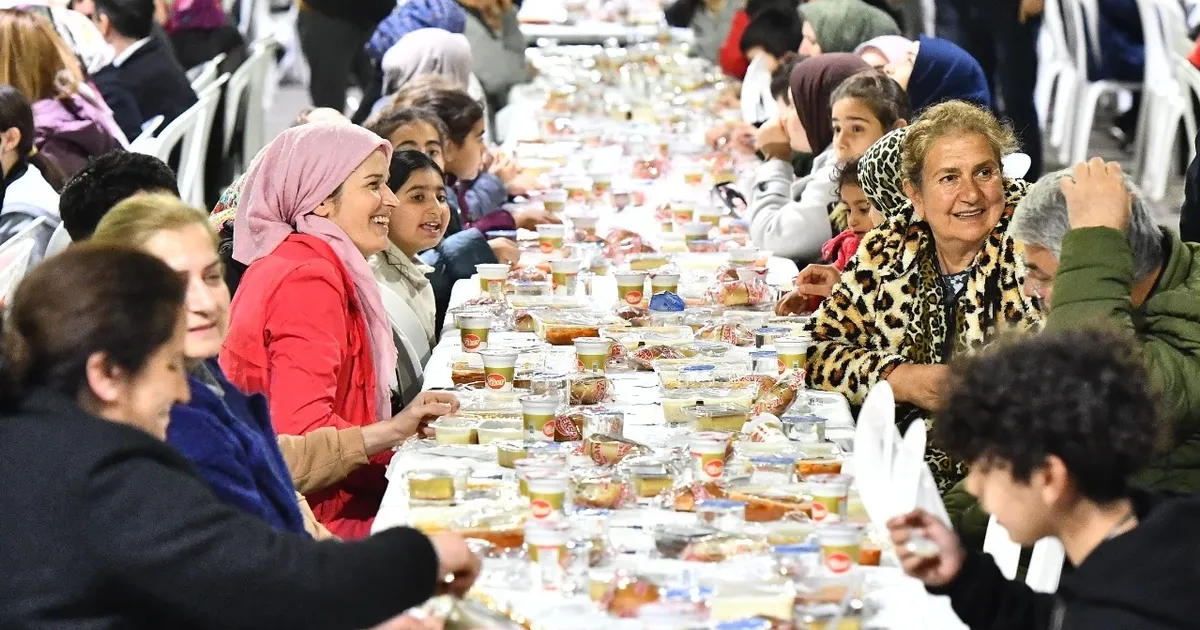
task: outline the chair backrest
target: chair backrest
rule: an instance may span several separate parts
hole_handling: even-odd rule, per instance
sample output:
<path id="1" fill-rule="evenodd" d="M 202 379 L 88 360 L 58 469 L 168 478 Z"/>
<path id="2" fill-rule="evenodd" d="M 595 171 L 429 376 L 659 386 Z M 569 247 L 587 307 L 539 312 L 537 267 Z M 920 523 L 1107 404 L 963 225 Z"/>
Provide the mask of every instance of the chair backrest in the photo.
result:
<path id="1" fill-rule="evenodd" d="M 741 108 L 743 119 L 746 123 L 753 124 L 761 122 L 768 119 L 777 113 L 777 107 L 770 93 L 771 73 L 766 65 L 766 59 L 764 55 L 759 55 L 752 60 L 748 68 L 742 84 L 740 99 Z"/>
<path id="2" fill-rule="evenodd" d="M 1068 49 L 1071 53 L 1072 62 L 1080 77 L 1088 77 L 1089 60 L 1094 60 L 1099 64 L 1099 59 L 1095 51 L 1095 37 L 1089 32 L 1087 24 L 1088 20 L 1087 8 L 1085 4 L 1087 0 L 1061 0 L 1060 6 L 1062 13 L 1064 33 Z"/>
<path id="3" fill-rule="evenodd" d="M 1162 16 L 1157 7 L 1157 0 L 1136 0 L 1143 32 L 1144 46 L 1144 80 L 1148 89 L 1155 89 L 1162 86 L 1162 82 L 1174 82 L 1173 73 L 1169 59 L 1169 48 L 1165 39 L 1162 21 Z"/>
<path id="4" fill-rule="evenodd" d="M 17 287 L 30 268 L 37 242 L 36 236 L 41 225 L 48 219 L 44 216 L 36 218 L 20 231 L 0 245 L 0 309 L 11 303 L 11 298 Z"/>
<path id="5" fill-rule="evenodd" d="M 1071 48 L 1068 43 L 1065 29 L 1062 3 L 1071 0 L 1046 0 L 1044 4 L 1042 31 L 1050 41 L 1053 58 L 1070 60 L 1073 56 Z"/>
<path id="6" fill-rule="evenodd" d="M 220 53 L 210 60 L 202 64 L 187 71 L 191 86 L 194 92 L 198 94 L 210 85 L 217 77 L 219 70 L 219 64 L 223 62 L 226 56 L 226 53 Z"/>
<path id="7" fill-rule="evenodd" d="M 1036 591 L 1053 594 L 1057 588 L 1065 555 L 1061 542 L 1054 538 L 1043 538 L 1035 543 L 1031 560 L 1026 573 L 1026 584 Z M 1021 555 L 1021 546 L 1012 541 L 1004 527 L 998 523 L 995 517 L 991 517 L 986 531 L 983 551 L 992 556 L 1004 576 L 1008 579 L 1015 579 Z"/>
<path id="8" fill-rule="evenodd" d="M 1187 17 L 1179 0 L 1152 0 L 1158 16 L 1158 22 L 1162 36 L 1165 50 L 1168 54 L 1173 51 L 1186 57 L 1191 52 L 1194 42 L 1189 36 Z"/>
<path id="9" fill-rule="evenodd" d="M 243 131 L 248 134 L 253 132 L 261 140 L 263 121 L 262 82 L 265 81 L 267 68 L 271 63 L 275 43 L 272 37 L 252 43 L 250 47 L 250 54 L 243 64 L 234 71 L 225 89 L 225 109 L 223 136 L 223 153 L 227 154 L 232 146 L 233 137 L 239 116 L 239 112 L 246 112 L 241 118 L 244 122 Z M 243 155 L 244 160 L 248 161 L 253 158 L 253 154 Z M 257 92 L 258 98 L 253 98 Z"/>
<path id="10" fill-rule="evenodd" d="M 222 88 L 229 78 L 228 72 L 213 82 L 198 95 L 198 101 L 165 127 L 152 144 L 148 143 L 143 148 L 166 163 L 177 145 L 182 147 L 177 175 L 181 197 L 187 203 L 198 206 L 204 204 L 203 193 L 204 167 L 210 134 Z"/>

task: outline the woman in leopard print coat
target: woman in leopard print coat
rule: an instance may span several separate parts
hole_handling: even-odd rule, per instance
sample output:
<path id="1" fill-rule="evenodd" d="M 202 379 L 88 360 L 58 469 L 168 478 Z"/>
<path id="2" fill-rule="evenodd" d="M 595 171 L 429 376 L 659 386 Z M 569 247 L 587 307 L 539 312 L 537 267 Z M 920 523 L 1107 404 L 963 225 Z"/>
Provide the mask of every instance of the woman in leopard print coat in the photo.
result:
<path id="1" fill-rule="evenodd" d="M 889 381 L 901 406 L 896 412 L 902 431 L 916 417 L 928 417 L 937 406 L 951 355 L 981 347 L 1008 329 L 1034 330 L 1040 327 L 1041 315 L 1033 299 L 1025 296 L 1016 243 L 1005 234 L 1015 205 L 1024 195 L 1026 183 L 1002 178 L 1000 159 L 1016 142 L 990 113 L 959 100 L 932 107 L 911 126 L 887 134 L 869 149 L 859 162 L 863 190 L 886 218 L 885 223 L 868 233 L 845 269 L 838 284 L 813 317 L 808 379 L 811 387 L 842 392 L 854 406 L 862 403 L 868 392 L 880 379 Z M 965 473 L 960 462 L 953 462 L 933 445 L 926 457 L 942 492 L 953 486 Z"/>

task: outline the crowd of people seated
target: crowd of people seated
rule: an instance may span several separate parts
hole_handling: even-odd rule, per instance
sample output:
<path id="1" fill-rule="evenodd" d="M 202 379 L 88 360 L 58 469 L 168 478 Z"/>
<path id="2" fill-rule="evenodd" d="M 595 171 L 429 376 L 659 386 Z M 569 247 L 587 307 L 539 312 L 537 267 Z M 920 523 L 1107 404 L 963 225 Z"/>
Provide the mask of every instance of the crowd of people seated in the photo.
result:
<path id="1" fill-rule="evenodd" d="M 521 250 L 506 233 L 560 220 L 539 209 L 509 210 L 507 203 L 539 187 L 535 175 L 488 144 L 512 90 L 534 79 L 514 5 L 506 0 L 298 0 L 298 41 L 311 69 L 308 108 L 236 173 L 220 174 L 211 209 L 188 206 L 170 163 L 128 150 L 150 119 L 175 120 L 198 101 L 185 72 L 224 54 L 228 71 L 247 59 L 247 43 L 218 0 L 76 0 L 68 6 L 29 0 L 0 7 L 0 244 L 21 233 L 34 240 L 31 268 L 6 306 L 0 333 L 0 463 L 7 531 L 0 545 L 0 628 L 261 627 L 432 630 L 437 624 L 403 614 L 436 593 L 468 591 L 481 566 L 462 537 L 398 527 L 371 535 L 395 447 L 460 406 L 452 392 L 424 392 L 408 371 L 395 330 L 414 319 L 429 348 L 439 343 L 454 286 L 482 263 L 517 263 Z M 740 183 L 750 241 L 800 264 L 794 288 L 774 305 L 778 315 L 811 314 L 806 386 L 840 393 L 856 408 L 878 382 L 891 385 L 901 432 L 919 418 L 932 426 L 926 458 L 954 527 L 918 510 L 889 524 L 905 571 L 947 596 L 970 627 L 1179 628 L 1194 626 L 1200 502 L 1200 161 L 1190 167 L 1179 229 L 1163 224 L 1117 163 L 1099 158 L 1043 174 L 1040 130 L 1032 106 L 1037 0 L 938 0 L 938 36 L 919 34 L 921 18 L 887 0 L 678 0 L 665 8 L 667 23 L 692 28 L 692 51 L 737 81 L 753 63 L 767 72 L 778 115 L 756 123 L 714 123 L 706 138 L 759 160 Z M 991 515 L 1022 545 L 1057 536 L 1071 567 L 1054 597 L 1008 581 L 979 549 Z M 1103 40 L 1117 42 L 1096 72 L 1130 77 L 1142 62 L 1125 33 L 1119 0 L 1100 0 Z M 915 531 L 939 545 L 937 557 L 912 555 L 903 545 Z M 1005 175 L 1006 156 L 1029 153 L 1032 167 L 1020 178 Z M 351 109 L 351 84 L 361 87 L 362 101 Z"/>

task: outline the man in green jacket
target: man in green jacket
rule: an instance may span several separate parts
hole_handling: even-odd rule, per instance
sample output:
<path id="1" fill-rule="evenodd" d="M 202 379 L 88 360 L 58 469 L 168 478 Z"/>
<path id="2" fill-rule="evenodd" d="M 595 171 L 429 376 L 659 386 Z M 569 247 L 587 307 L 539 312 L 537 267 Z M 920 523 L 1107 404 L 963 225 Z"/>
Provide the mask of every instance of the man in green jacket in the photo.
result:
<path id="1" fill-rule="evenodd" d="M 1158 398 L 1161 434 L 1158 454 L 1136 482 L 1158 491 L 1200 493 L 1200 244 L 1182 242 L 1177 235 L 1156 225 L 1147 204 L 1130 189 L 1118 163 L 1095 159 L 1041 178 L 1016 209 L 1009 232 L 1023 246 L 1026 266 L 1025 290 L 1039 299 L 1047 313 L 1046 330 L 1057 330 L 1106 325 L 1134 334 Z M 955 524 L 966 539 L 981 544 L 988 518 L 960 485 L 945 496 L 948 511 L 957 516 Z"/>

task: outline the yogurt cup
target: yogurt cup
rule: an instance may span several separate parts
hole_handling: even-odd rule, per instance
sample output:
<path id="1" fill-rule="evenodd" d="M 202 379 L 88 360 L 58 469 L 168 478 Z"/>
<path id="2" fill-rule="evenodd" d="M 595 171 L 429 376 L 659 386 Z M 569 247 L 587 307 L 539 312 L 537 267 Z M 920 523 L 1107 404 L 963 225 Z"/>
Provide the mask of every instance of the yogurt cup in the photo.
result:
<path id="1" fill-rule="evenodd" d="M 691 434 L 688 439 L 689 450 L 694 460 L 696 475 L 701 479 L 707 481 L 714 481 L 722 478 L 724 474 L 729 437 L 727 433 L 711 431 L 703 431 Z"/>
<path id="2" fill-rule="evenodd" d="M 581 372 L 600 373 L 605 373 L 612 343 L 612 339 L 593 337 L 583 337 L 574 339 L 578 367 Z"/>
<path id="3" fill-rule="evenodd" d="M 542 201 L 544 210 L 549 213 L 556 214 L 563 212 L 565 210 L 569 194 L 567 190 L 563 188 L 553 188 L 542 191 Z"/>
<path id="4" fill-rule="evenodd" d="M 696 215 L 696 221 L 700 222 L 707 223 L 714 228 L 720 227 L 721 213 L 719 209 L 711 207 L 705 207 L 697 210 Z"/>
<path id="5" fill-rule="evenodd" d="M 563 187 L 567 193 L 569 200 L 578 203 L 586 203 L 590 198 L 593 184 L 591 178 L 580 176 L 563 178 L 562 183 Z"/>
<path id="6" fill-rule="evenodd" d="M 575 296 L 577 288 L 579 270 L 581 261 L 576 259 L 550 261 L 553 294 L 557 296 Z"/>
<path id="7" fill-rule="evenodd" d="M 476 271 L 479 276 L 480 284 L 480 289 L 482 293 L 495 296 L 503 296 L 506 282 L 510 271 L 510 266 L 507 264 L 476 264 Z"/>
<path id="8" fill-rule="evenodd" d="M 653 293 L 667 292 L 678 293 L 678 287 L 680 278 L 680 274 L 676 273 L 653 273 L 650 277 L 650 282 Z"/>
<path id="9" fill-rule="evenodd" d="M 774 340 L 774 344 L 777 355 L 779 371 L 781 373 L 791 370 L 805 370 L 807 351 L 812 340 L 806 337 L 779 337 Z"/>
<path id="10" fill-rule="evenodd" d="M 560 224 L 538 224 L 537 229 L 540 252 L 547 254 L 561 250 L 563 243 L 565 232 L 565 227 Z"/>
<path id="11" fill-rule="evenodd" d="M 613 183 L 613 173 L 609 172 L 592 172 L 592 193 L 595 198 L 602 198 L 611 192 Z"/>
<path id="12" fill-rule="evenodd" d="M 490 314 L 477 313 L 456 314 L 456 321 L 460 334 L 461 344 L 463 352 L 478 352 L 487 348 L 488 336 L 492 318 Z"/>
<path id="13" fill-rule="evenodd" d="M 538 582 L 543 589 L 553 584 L 560 578 L 568 562 L 568 546 L 570 539 L 569 523 L 562 521 L 529 519 L 524 527 L 524 538 L 527 554 L 539 576 Z"/>
<path id="14" fill-rule="evenodd" d="M 811 512 L 813 521 L 817 523 L 830 522 L 839 522 L 845 518 L 849 488 L 852 479 L 849 475 L 835 474 L 823 474 L 807 476 L 806 481 L 808 491 L 812 498 Z"/>
<path id="15" fill-rule="evenodd" d="M 568 216 L 575 230 L 588 235 L 596 235 L 597 231 L 597 225 L 599 221 L 599 217 L 591 214 L 577 214 Z"/>
<path id="16" fill-rule="evenodd" d="M 712 227 L 709 223 L 704 222 L 692 221 L 681 225 L 681 230 L 684 235 L 684 240 L 688 243 L 707 239 Z"/>
<path id="17" fill-rule="evenodd" d="M 643 300 L 644 296 L 646 273 L 639 271 L 632 271 L 628 272 L 622 272 L 614 274 L 617 285 L 618 302 L 622 302 L 631 305 L 639 305 Z"/>
<path id="18" fill-rule="evenodd" d="M 736 272 L 738 279 L 744 282 L 750 282 L 756 280 L 766 282 L 768 271 L 767 267 L 743 266 L 736 268 Z"/>
<path id="19" fill-rule="evenodd" d="M 758 247 L 748 246 L 733 247 L 729 251 L 731 263 L 737 265 L 754 264 L 758 259 L 760 253 Z"/>
<path id="20" fill-rule="evenodd" d="M 819 525 L 814 532 L 821 548 L 826 570 L 836 576 L 848 574 L 858 562 L 863 536 L 863 532 L 860 527 L 845 523 Z"/>
<path id="21" fill-rule="evenodd" d="M 693 222 L 695 218 L 695 211 L 691 202 L 680 200 L 675 200 L 670 203 L 672 215 L 675 222 L 682 225 Z"/>
<path id="22" fill-rule="evenodd" d="M 538 472 L 553 472 L 563 470 L 563 465 L 550 460 L 529 457 L 515 461 L 513 468 L 515 469 L 518 482 L 518 491 L 520 496 L 528 498 L 529 494 L 528 487 L 528 479 L 531 474 Z"/>
<path id="23" fill-rule="evenodd" d="M 483 361 L 485 385 L 489 391 L 506 391 L 511 390 L 515 374 L 515 366 L 518 359 L 518 351 L 494 348 L 481 351 L 480 354 Z"/>
<path id="24" fill-rule="evenodd" d="M 520 400 L 526 439 L 530 441 L 538 441 L 549 442 L 555 439 L 554 420 L 561 400 L 555 396 L 524 396 Z"/>
<path id="25" fill-rule="evenodd" d="M 690 162 L 683 165 L 682 169 L 683 180 L 685 184 L 695 186 L 703 183 L 704 171 L 703 167 L 698 163 Z"/>
<path id="26" fill-rule="evenodd" d="M 564 470 L 533 469 L 527 474 L 526 481 L 529 499 L 530 513 L 534 519 L 543 520 L 562 515 L 566 501 L 570 478 L 568 473 Z"/>

